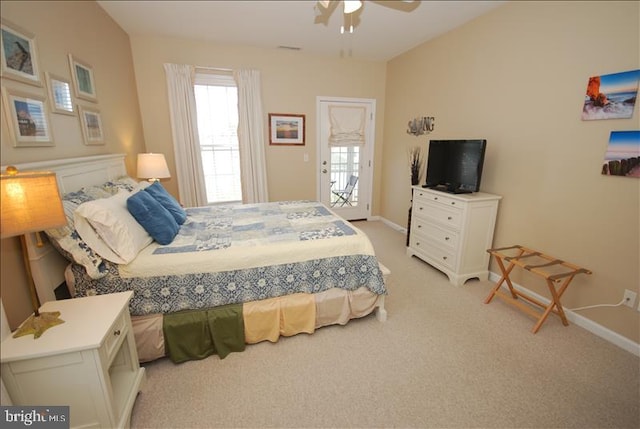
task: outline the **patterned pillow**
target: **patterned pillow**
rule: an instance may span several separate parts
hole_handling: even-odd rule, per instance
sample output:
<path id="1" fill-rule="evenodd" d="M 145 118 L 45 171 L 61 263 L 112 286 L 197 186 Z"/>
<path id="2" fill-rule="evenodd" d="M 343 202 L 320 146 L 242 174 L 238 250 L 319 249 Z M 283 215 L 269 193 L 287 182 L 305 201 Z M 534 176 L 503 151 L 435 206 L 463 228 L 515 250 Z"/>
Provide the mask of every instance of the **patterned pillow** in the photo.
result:
<path id="1" fill-rule="evenodd" d="M 62 203 L 67 221 L 67 225 L 59 228 L 44 230 L 53 246 L 66 258 L 71 262 L 74 262 L 84 267 L 88 275 L 94 279 L 100 278 L 106 275 L 106 267 L 101 257 L 94 252 L 82 239 L 75 228 L 74 219 L 74 212 L 79 205 L 85 202 L 97 199 L 111 197 L 102 187 L 89 187 L 84 188 L 79 191 L 65 194 L 62 199 Z"/>
<path id="2" fill-rule="evenodd" d="M 141 184 L 146 182 L 138 182 L 132 178 L 128 176 L 123 176 L 113 181 L 109 181 L 103 184 L 102 188 L 111 195 L 115 195 L 121 190 L 125 190 L 129 192 L 135 192 L 141 189 Z"/>

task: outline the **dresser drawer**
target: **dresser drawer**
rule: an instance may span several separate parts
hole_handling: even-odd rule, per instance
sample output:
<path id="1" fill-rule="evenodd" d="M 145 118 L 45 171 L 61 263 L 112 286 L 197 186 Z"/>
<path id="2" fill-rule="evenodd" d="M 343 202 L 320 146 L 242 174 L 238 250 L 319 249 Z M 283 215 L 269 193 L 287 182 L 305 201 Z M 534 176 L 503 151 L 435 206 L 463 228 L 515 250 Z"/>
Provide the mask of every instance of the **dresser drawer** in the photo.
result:
<path id="1" fill-rule="evenodd" d="M 463 210 L 454 206 L 447 206 L 443 204 L 429 200 L 422 199 L 414 201 L 412 215 L 426 220 L 430 220 L 452 228 L 459 229 L 462 224 Z"/>
<path id="2" fill-rule="evenodd" d="M 439 246 L 432 240 L 426 237 L 416 234 L 411 234 L 410 242 L 410 246 L 418 252 L 425 256 L 427 258 L 432 260 L 448 269 L 454 269 L 456 264 L 456 259 L 455 252 L 443 247 Z"/>
<path id="3" fill-rule="evenodd" d="M 461 201 L 455 199 L 439 193 L 435 195 L 433 192 L 419 191 L 414 192 L 414 198 L 418 201 L 430 201 L 446 206 L 451 207 L 462 208 L 465 206 L 465 202 Z"/>
<path id="4" fill-rule="evenodd" d="M 441 228 L 428 221 L 422 219 L 418 217 L 413 219 L 412 230 L 412 235 L 415 230 L 416 237 L 417 236 L 424 240 L 427 239 L 436 245 L 447 248 L 453 251 L 457 250 L 458 240 L 458 233 L 451 230 Z"/>

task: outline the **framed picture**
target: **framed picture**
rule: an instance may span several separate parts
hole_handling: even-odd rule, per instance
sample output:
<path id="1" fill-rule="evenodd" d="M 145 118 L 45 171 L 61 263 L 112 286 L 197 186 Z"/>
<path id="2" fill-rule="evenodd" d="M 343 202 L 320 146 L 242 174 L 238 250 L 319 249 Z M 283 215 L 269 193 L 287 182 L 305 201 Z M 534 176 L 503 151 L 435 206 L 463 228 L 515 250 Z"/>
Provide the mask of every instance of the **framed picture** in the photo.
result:
<path id="1" fill-rule="evenodd" d="M 38 65 L 35 36 L 27 31 L 18 27 L 3 18 L 0 22 L 0 34 L 1 66 L 2 76 L 37 86 L 42 86 Z"/>
<path id="2" fill-rule="evenodd" d="M 81 106 L 78 106 L 80 116 L 81 126 L 86 146 L 87 145 L 101 145 L 105 143 L 102 123 L 100 114 L 98 110 Z"/>
<path id="3" fill-rule="evenodd" d="M 88 64 L 83 62 L 69 53 L 69 58 L 74 89 L 76 97 L 95 102 L 97 101 L 94 77 L 92 69 Z"/>
<path id="4" fill-rule="evenodd" d="M 629 177 L 640 178 L 640 130 L 629 130 L 627 131 L 611 131 L 608 145 L 601 171 L 602 175 L 622 176 Z"/>
<path id="5" fill-rule="evenodd" d="M 75 113 L 71 95 L 71 87 L 69 81 L 65 79 L 49 73 L 46 73 L 46 78 L 52 112 L 70 115 L 74 115 Z"/>
<path id="6" fill-rule="evenodd" d="M 617 73 L 590 77 L 587 84 L 582 113 L 582 120 L 623 119 L 627 119 L 632 117 L 637 96 L 640 78 L 640 69 Z"/>
<path id="7" fill-rule="evenodd" d="M 9 131 L 15 147 L 29 147 L 50 146 L 54 146 L 49 117 L 44 97 L 29 94 L 10 90 L 3 88 L 2 92 L 4 104 L 4 109 L 7 115 L 7 121 L 9 125 Z"/>
<path id="8" fill-rule="evenodd" d="M 269 125 L 270 145 L 305 145 L 305 115 L 299 114 L 269 114 Z"/>

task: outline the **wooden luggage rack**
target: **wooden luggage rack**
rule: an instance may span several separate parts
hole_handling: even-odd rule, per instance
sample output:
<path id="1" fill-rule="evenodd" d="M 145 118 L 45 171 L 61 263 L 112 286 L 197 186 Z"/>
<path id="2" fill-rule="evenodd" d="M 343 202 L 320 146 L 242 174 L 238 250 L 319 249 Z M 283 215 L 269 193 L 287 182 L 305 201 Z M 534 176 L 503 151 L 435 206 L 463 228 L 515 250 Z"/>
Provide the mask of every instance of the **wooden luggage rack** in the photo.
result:
<path id="1" fill-rule="evenodd" d="M 503 275 L 486 299 L 485 304 L 489 304 L 495 295 L 504 301 L 535 317 L 537 321 L 532 331 L 535 335 L 552 311 L 561 318 L 563 324 L 567 326 L 568 322 L 560 302 L 560 298 L 576 275 L 581 273 L 592 274 L 590 270 L 572 264 L 520 245 L 490 249 L 486 251 L 494 256 Z M 514 288 L 509 276 L 515 266 L 518 266 L 545 279 L 552 297 L 548 305 L 538 300 Z M 503 292 L 499 289 L 505 280 L 510 293 Z M 544 310 L 540 313 L 537 309 L 518 299 L 519 297 Z M 505 261 L 510 264 L 505 268 Z M 557 289 L 556 286 L 557 282 L 561 282 Z"/>

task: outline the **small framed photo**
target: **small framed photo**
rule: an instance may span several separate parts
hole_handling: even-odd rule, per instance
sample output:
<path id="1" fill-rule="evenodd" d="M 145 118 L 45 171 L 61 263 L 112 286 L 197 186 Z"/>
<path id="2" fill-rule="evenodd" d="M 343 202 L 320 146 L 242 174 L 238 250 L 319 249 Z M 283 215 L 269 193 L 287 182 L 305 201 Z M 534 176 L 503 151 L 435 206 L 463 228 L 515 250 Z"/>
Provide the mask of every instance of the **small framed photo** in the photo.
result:
<path id="1" fill-rule="evenodd" d="M 301 114 L 282 114 L 277 113 L 273 114 L 269 114 L 269 134 L 270 138 L 269 143 L 271 145 L 305 145 L 305 115 Z"/>
<path id="2" fill-rule="evenodd" d="M 22 82 L 41 87 L 42 85 L 38 64 L 35 36 L 31 33 L 15 25 L 4 19 L 0 21 L 0 35 L 1 65 L 2 76 Z"/>
<path id="3" fill-rule="evenodd" d="M 44 97 L 34 95 L 10 90 L 3 88 L 2 92 L 4 104 L 4 109 L 7 115 L 7 120 L 11 137 L 14 143 L 14 147 L 30 147 L 53 146 L 54 144 L 48 113 Z"/>
<path id="4" fill-rule="evenodd" d="M 100 113 L 97 109 L 88 108 L 82 106 L 78 106 L 80 116 L 81 126 L 86 146 L 87 145 L 102 145 L 105 143 L 102 123 Z"/>
<path id="5" fill-rule="evenodd" d="M 70 84 L 68 80 L 50 73 L 46 72 L 46 78 L 49 95 L 49 98 L 52 112 L 70 115 L 76 115 L 72 101 Z"/>
<path id="6" fill-rule="evenodd" d="M 97 100 L 93 71 L 91 66 L 75 57 L 71 54 L 69 54 L 69 59 L 74 89 L 76 97 L 89 101 L 96 102 Z"/>

